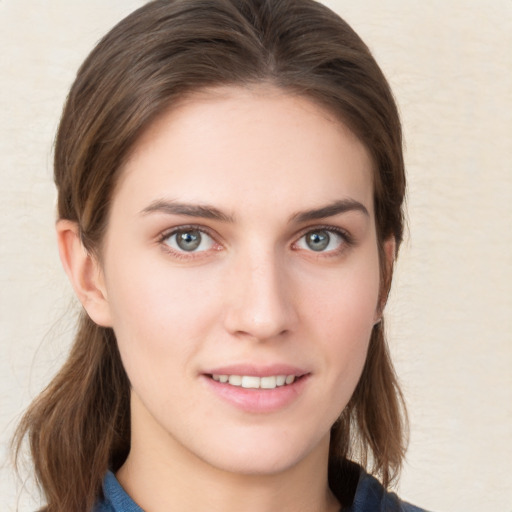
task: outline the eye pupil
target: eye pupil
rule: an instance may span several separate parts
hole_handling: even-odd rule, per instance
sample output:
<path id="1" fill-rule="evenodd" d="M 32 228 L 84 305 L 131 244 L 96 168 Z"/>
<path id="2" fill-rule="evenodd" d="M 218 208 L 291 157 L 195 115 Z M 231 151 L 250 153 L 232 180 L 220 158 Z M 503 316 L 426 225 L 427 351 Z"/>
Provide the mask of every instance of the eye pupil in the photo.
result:
<path id="1" fill-rule="evenodd" d="M 200 231 L 196 230 L 190 230 L 186 231 L 181 231 L 176 234 L 176 242 L 179 248 L 185 251 L 193 251 L 198 248 L 201 243 L 201 235 Z"/>
<path id="2" fill-rule="evenodd" d="M 309 248 L 314 251 L 322 251 L 328 247 L 330 241 L 330 237 L 327 231 L 315 231 L 307 234 L 306 238 L 306 242 Z"/>

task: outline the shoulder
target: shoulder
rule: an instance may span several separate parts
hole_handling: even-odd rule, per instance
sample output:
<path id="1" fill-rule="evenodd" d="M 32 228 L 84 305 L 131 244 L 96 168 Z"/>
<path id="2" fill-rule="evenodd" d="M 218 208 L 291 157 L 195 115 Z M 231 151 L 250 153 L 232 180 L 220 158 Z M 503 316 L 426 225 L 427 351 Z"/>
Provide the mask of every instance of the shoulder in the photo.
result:
<path id="1" fill-rule="evenodd" d="M 426 512 L 426 511 L 402 500 L 393 492 L 388 492 L 377 479 L 361 470 L 361 474 L 352 506 L 349 512 Z"/>
<path id="2" fill-rule="evenodd" d="M 331 488 L 341 502 L 346 505 L 342 512 L 428 512 L 425 510 L 417 507 L 401 500 L 395 493 L 387 491 L 377 479 L 367 473 L 358 465 L 353 462 L 346 460 L 332 464 L 329 469 L 329 480 Z"/>
<path id="3" fill-rule="evenodd" d="M 354 498 L 353 503 L 348 512 L 427 512 L 427 511 L 411 504 L 403 501 L 394 493 L 386 490 L 377 479 L 362 470 Z"/>
<path id="4" fill-rule="evenodd" d="M 116 478 L 112 472 L 108 471 L 103 482 L 103 497 L 95 506 L 92 512 L 144 512 L 128 495 Z"/>
<path id="5" fill-rule="evenodd" d="M 92 512 L 115 512 L 115 509 L 113 509 L 111 504 L 102 500 L 96 504 Z"/>

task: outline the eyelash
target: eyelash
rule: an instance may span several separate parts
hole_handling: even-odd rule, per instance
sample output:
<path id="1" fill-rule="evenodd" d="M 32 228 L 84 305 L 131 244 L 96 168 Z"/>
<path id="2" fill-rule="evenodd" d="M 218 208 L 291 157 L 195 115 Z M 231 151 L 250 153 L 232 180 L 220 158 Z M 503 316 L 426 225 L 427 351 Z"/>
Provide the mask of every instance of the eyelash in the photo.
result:
<path id="1" fill-rule="evenodd" d="M 181 232 L 193 231 L 197 231 L 207 236 L 212 239 L 214 247 L 220 245 L 216 238 L 209 230 L 202 226 L 194 225 L 182 225 L 165 231 L 158 237 L 157 241 L 165 251 L 171 254 L 174 258 L 188 260 L 199 257 L 209 251 L 189 251 L 191 252 L 175 250 L 166 242 L 169 238 Z"/>
<path id="2" fill-rule="evenodd" d="M 173 249 L 166 241 L 171 237 L 181 232 L 192 231 L 197 231 L 210 237 L 213 241 L 214 247 L 221 245 L 210 231 L 203 226 L 195 225 L 182 225 L 165 231 L 158 237 L 157 241 L 163 248 L 167 252 L 172 254 L 176 258 L 186 260 L 202 256 L 205 252 L 209 252 L 211 249 L 200 251 L 181 251 Z M 337 256 L 356 243 L 352 236 L 347 231 L 336 226 L 328 225 L 319 225 L 317 226 L 309 226 L 302 231 L 292 244 L 293 250 L 303 250 L 295 247 L 297 243 L 307 235 L 311 233 L 323 231 L 336 234 L 341 237 L 343 241 L 338 248 L 328 251 L 323 251 L 305 250 L 315 257 L 326 257 Z M 219 250 L 218 247 L 212 250 Z"/>
<path id="3" fill-rule="evenodd" d="M 308 234 L 323 231 L 335 234 L 342 238 L 342 242 L 338 248 L 328 251 L 320 251 L 316 252 L 313 250 L 306 250 L 314 257 L 322 258 L 329 257 L 334 257 L 339 255 L 356 243 L 352 235 L 345 230 L 339 227 L 330 225 L 316 225 L 314 226 L 309 226 L 303 230 L 299 237 L 296 240 L 293 245 L 295 245 Z M 295 250 L 301 250 L 299 247 Z"/>

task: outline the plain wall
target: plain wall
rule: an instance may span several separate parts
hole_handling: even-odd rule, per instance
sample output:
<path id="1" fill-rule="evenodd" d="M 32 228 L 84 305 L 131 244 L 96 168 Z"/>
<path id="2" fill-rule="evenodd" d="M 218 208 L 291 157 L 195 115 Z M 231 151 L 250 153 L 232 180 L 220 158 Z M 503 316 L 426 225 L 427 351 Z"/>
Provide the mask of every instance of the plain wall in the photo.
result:
<path id="1" fill-rule="evenodd" d="M 351 1 L 333 0 L 324 2 L 342 15 L 367 42 L 391 83 L 403 116 L 409 184 L 408 199 L 409 228 L 399 259 L 387 315 L 390 345 L 410 409 L 411 439 L 407 463 L 398 489 L 403 498 L 434 511 L 479 512 L 486 510 L 512 512 L 512 2 L 508 0 Z M 95 42 L 119 19 L 144 2 L 133 0 L 0 0 L 0 382 L 1 510 L 15 511 L 20 488 L 8 464 L 8 439 L 21 412 L 62 363 L 72 337 L 73 313 L 77 308 L 58 260 L 53 229 L 55 196 L 51 175 L 52 144 L 62 105 L 77 68 Z M 20 510 L 34 510 L 30 492 L 20 503 Z"/>

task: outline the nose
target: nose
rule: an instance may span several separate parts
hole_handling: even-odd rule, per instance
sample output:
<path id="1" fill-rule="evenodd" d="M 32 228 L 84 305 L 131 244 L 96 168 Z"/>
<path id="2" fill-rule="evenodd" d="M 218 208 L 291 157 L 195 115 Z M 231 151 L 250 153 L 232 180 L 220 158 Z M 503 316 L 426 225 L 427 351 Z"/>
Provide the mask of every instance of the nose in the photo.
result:
<path id="1" fill-rule="evenodd" d="M 224 322 L 226 330 L 237 337 L 262 341 L 284 336 L 292 331 L 295 327 L 298 317 L 293 298 L 292 281 L 283 264 L 280 264 L 276 257 L 268 253 L 259 257 L 255 255 L 251 257 L 241 258 L 237 265 L 232 269 L 233 273 L 228 280 L 231 285 L 227 293 L 226 309 Z"/>

